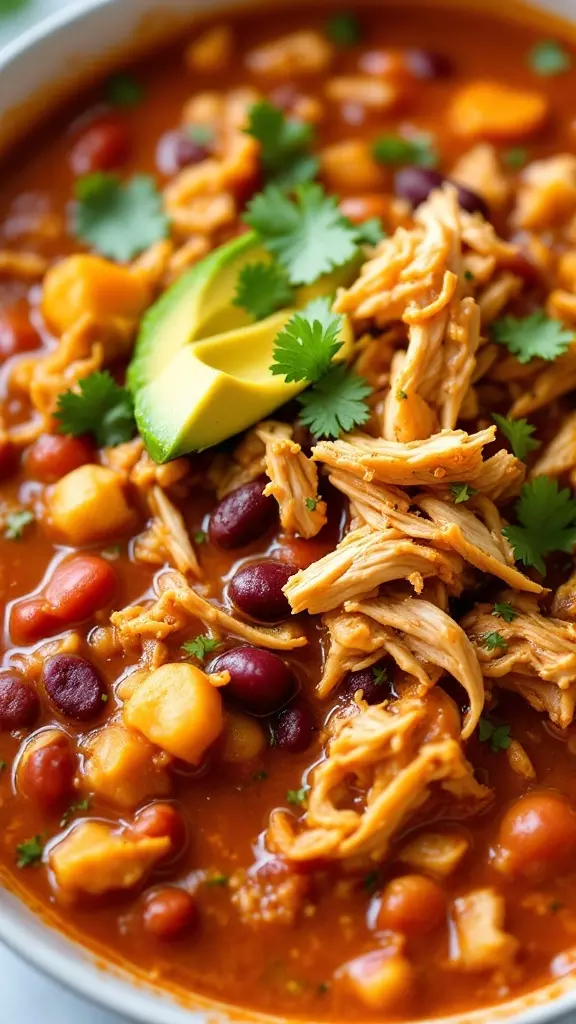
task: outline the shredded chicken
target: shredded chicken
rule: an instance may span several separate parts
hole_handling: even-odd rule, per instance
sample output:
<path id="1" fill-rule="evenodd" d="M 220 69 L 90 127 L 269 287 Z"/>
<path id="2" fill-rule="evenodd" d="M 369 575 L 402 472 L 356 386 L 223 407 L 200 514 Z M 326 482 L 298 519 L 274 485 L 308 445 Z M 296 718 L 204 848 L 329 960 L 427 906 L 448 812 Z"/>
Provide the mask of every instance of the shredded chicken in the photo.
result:
<path id="1" fill-rule="evenodd" d="M 405 538 L 396 530 L 374 531 L 369 527 L 363 527 L 347 534 L 334 550 L 291 577 L 283 589 L 295 614 L 304 610 L 312 614 L 330 611 L 346 601 L 367 593 L 382 584 L 394 580 L 407 579 L 419 594 L 422 590 L 424 577 L 436 574 L 454 591 L 458 592 L 458 580 L 461 576 L 462 564 L 458 557 L 447 552 L 441 552 Z"/>
<path id="2" fill-rule="evenodd" d="M 358 862 L 380 862 L 386 855 L 392 838 L 433 796 L 450 800 L 455 815 L 476 812 L 490 800 L 490 792 L 474 779 L 473 772 L 450 728 L 454 723 L 454 707 L 446 708 L 451 702 L 435 690 L 426 699 L 401 699 L 390 706 L 360 707 L 354 716 L 345 718 L 336 726 L 324 760 L 313 772 L 304 820 L 299 823 L 285 811 L 276 811 L 271 818 L 268 831 L 268 844 L 288 860 L 301 862 L 318 858 L 334 860 L 353 859 Z M 364 793 L 362 808 L 349 802 L 350 787 Z"/>
<path id="3" fill-rule="evenodd" d="M 572 411 L 562 421 L 558 431 L 550 442 L 539 456 L 531 471 L 531 477 L 543 475 L 550 477 L 557 477 L 573 469 L 576 465 L 576 411 Z"/>
<path id="4" fill-rule="evenodd" d="M 376 599 L 367 599 L 361 602 L 350 602 L 345 605 L 346 610 L 362 613 L 379 623 L 397 631 L 414 655 L 425 664 L 436 665 L 459 681 L 468 694 L 470 706 L 465 718 L 462 733 L 463 738 L 469 737 L 476 726 L 484 706 L 484 687 L 481 670 L 474 648 L 462 628 L 445 612 L 431 603 L 422 599 L 400 596 L 391 591 Z"/>
<path id="5" fill-rule="evenodd" d="M 315 536 L 327 522 L 326 504 L 318 495 L 318 471 L 316 465 L 301 451 L 301 446 L 288 438 L 283 438 L 268 431 L 264 424 L 258 431 L 258 435 L 265 445 L 265 466 L 270 482 L 266 487 L 264 493 L 276 497 L 280 510 L 280 518 L 283 529 L 287 532 L 309 538 Z"/>
<path id="6" fill-rule="evenodd" d="M 452 952 L 451 960 L 453 964 L 465 970 L 476 971 L 491 969 L 505 969 L 513 963 L 519 949 L 519 941 L 504 931 L 505 905 L 504 896 L 491 887 L 473 891 L 455 900 L 453 908 L 455 931 L 457 943 Z"/>
<path id="7" fill-rule="evenodd" d="M 168 571 L 157 579 L 158 598 L 151 606 L 131 605 L 111 614 L 111 623 L 116 628 L 121 644 L 128 649 L 140 646 L 146 640 L 164 640 L 172 634 L 199 621 L 211 627 L 217 632 L 222 631 L 239 637 L 256 646 L 282 650 L 289 650 L 306 645 L 307 640 L 293 624 L 271 628 L 252 626 L 237 619 L 208 601 L 190 587 L 184 576 L 176 572 Z"/>

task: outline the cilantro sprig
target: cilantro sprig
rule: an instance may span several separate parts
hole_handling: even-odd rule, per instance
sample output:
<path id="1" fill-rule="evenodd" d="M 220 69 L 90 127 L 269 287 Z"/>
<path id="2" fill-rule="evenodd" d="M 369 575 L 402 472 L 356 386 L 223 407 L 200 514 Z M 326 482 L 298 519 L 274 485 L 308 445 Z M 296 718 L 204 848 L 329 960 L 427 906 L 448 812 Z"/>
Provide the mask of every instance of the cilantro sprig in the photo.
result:
<path id="1" fill-rule="evenodd" d="M 251 107 L 248 113 L 248 122 L 245 132 L 255 138 L 260 144 L 260 159 L 266 180 L 287 188 L 293 188 L 296 184 L 313 179 L 317 174 L 319 166 L 319 159 L 309 151 L 314 139 L 314 131 L 312 125 L 295 118 L 288 118 L 282 110 L 266 100 L 262 100 Z"/>
<path id="2" fill-rule="evenodd" d="M 212 652 L 220 646 L 220 642 L 218 639 L 211 637 L 206 634 L 201 634 L 190 640 L 182 644 L 182 649 L 188 654 L 192 655 L 200 661 L 204 661 L 207 655 Z"/>
<path id="3" fill-rule="evenodd" d="M 372 144 L 372 155 L 377 162 L 393 166 L 408 164 L 429 168 L 435 168 L 438 163 L 438 155 L 434 147 L 432 138 L 427 132 L 408 138 L 389 134 L 378 136 Z"/>
<path id="4" fill-rule="evenodd" d="M 270 185 L 251 200 L 244 219 L 258 234 L 263 245 L 285 269 L 293 285 L 311 284 L 321 276 L 346 263 L 357 253 L 361 231 L 343 216 L 338 207 L 337 197 L 327 195 L 321 184 L 306 182 L 296 186 L 294 199 L 290 198 L 277 185 Z"/>
<path id="5" fill-rule="evenodd" d="M 41 861 L 44 848 L 44 843 L 42 835 L 35 835 L 35 836 L 22 842 L 16 846 L 16 852 L 17 856 L 16 865 L 19 869 L 35 866 Z"/>
<path id="6" fill-rule="evenodd" d="M 519 459 L 524 461 L 530 452 L 540 447 L 541 442 L 531 437 L 536 428 L 524 419 L 514 420 L 503 416 L 496 413 L 492 413 L 492 418 L 511 445 L 514 455 Z"/>
<path id="7" fill-rule="evenodd" d="M 491 652 L 497 650 L 506 651 L 508 646 L 504 637 L 497 631 L 493 631 L 484 635 L 483 640 L 484 645 L 487 651 Z"/>
<path id="8" fill-rule="evenodd" d="M 479 738 L 481 742 L 489 742 L 493 753 L 497 753 L 510 747 L 512 740 L 510 735 L 511 727 L 507 723 L 496 724 L 486 717 L 482 716 L 479 721 Z"/>
<path id="9" fill-rule="evenodd" d="M 449 489 L 454 500 L 454 504 L 465 503 L 478 492 L 467 483 L 454 482 L 449 485 Z"/>
<path id="10" fill-rule="evenodd" d="M 77 236 L 103 255 L 121 262 L 129 261 L 149 246 L 167 236 L 170 222 L 162 210 L 162 198 L 152 178 L 147 175 L 136 175 L 128 182 L 122 183 L 116 175 L 103 172 L 96 172 L 78 179 L 75 192 L 76 204 L 73 220 L 74 230 Z"/>
<path id="11" fill-rule="evenodd" d="M 518 617 L 518 613 L 513 608 L 509 602 L 496 602 L 493 607 L 492 614 L 500 618 L 507 623 L 511 623 Z"/>
<path id="12" fill-rule="evenodd" d="M 558 483 L 545 476 L 540 476 L 522 487 L 521 495 L 514 508 L 520 525 L 506 526 L 502 532 L 512 545 L 516 559 L 527 566 L 534 566 L 544 575 L 546 571 L 544 556 L 554 551 L 571 552 L 576 540 L 576 502 L 568 488 L 558 490 Z"/>
<path id="13" fill-rule="evenodd" d="M 335 14 L 327 20 L 325 27 L 325 31 L 328 38 L 336 45 L 343 48 L 353 46 L 361 41 L 363 34 L 361 25 L 356 15 L 352 12 L 345 11 Z"/>
<path id="14" fill-rule="evenodd" d="M 59 433 L 75 436 L 91 434 L 99 446 L 113 446 L 130 440 L 135 434 L 135 426 L 132 402 L 129 392 L 115 381 L 108 371 L 97 371 L 79 381 L 78 391 L 69 390 L 59 395 L 54 413 Z"/>
<path id="15" fill-rule="evenodd" d="M 106 83 L 106 97 L 109 103 L 113 106 L 123 108 L 132 108 L 138 106 L 144 97 L 144 87 L 138 80 L 131 75 L 125 72 L 119 72 L 110 76 Z"/>
<path id="16" fill-rule="evenodd" d="M 539 310 L 529 316 L 521 318 L 509 316 L 496 320 L 492 327 L 493 337 L 498 343 L 504 345 L 523 365 L 532 359 L 538 357 L 545 360 L 551 361 L 564 354 L 574 338 L 574 333 L 566 329 L 556 320 L 550 319 L 543 310 Z"/>
<path id="17" fill-rule="evenodd" d="M 22 538 L 26 527 L 36 520 L 34 513 L 28 509 L 21 509 L 10 512 L 6 515 L 4 537 L 8 540 L 18 540 Z"/>
<path id="18" fill-rule="evenodd" d="M 294 293 L 284 269 L 276 263 L 255 262 L 243 266 L 238 276 L 236 294 L 233 300 L 233 304 L 244 309 L 257 320 L 264 319 L 283 307 L 288 306 L 293 302 Z"/>
<path id="19" fill-rule="evenodd" d="M 363 378 L 348 370 L 345 364 L 341 363 L 331 368 L 313 387 L 300 395 L 298 400 L 302 407 L 300 418 L 303 424 L 308 427 L 315 436 L 336 438 L 343 432 L 347 432 L 369 420 L 370 410 L 365 399 L 371 394 L 372 389 Z"/>

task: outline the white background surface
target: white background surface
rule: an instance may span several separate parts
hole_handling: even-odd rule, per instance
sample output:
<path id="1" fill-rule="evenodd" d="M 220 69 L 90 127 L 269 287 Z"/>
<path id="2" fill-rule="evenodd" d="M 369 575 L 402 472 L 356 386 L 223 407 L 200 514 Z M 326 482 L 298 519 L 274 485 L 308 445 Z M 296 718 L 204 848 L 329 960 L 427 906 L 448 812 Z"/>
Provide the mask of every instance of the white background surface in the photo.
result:
<path id="1" fill-rule="evenodd" d="M 97 1024 L 121 1024 L 121 1018 L 95 1008 L 65 991 L 35 972 L 0 944 L 0 1024 Z M 66 0 L 28 0 L 18 11 L 10 12 L 10 0 L 0 0 L 0 48 L 11 39 L 44 17 L 67 6 Z"/>

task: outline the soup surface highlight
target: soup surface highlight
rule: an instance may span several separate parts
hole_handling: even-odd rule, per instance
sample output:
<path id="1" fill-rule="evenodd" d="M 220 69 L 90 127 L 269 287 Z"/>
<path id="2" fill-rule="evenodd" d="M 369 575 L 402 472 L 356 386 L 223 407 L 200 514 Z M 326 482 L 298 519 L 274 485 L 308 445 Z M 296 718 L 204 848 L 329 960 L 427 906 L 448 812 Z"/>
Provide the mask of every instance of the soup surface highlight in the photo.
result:
<path id="1" fill-rule="evenodd" d="M 29 137 L 5 164 L 0 185 L 0 589 L 5 623 L 0 688 L 0 857 L 4 879 L 87 945 L 178 990 L 259 1014 L 310 1021 L 421 1019 L 494 1005 L 563 977 L 576 967 L 576 570 L 576 409 L 576 53 L 569 38 L 485 11 L 400 5 L 220 14 L 165 51 L 111 76 Z"/>

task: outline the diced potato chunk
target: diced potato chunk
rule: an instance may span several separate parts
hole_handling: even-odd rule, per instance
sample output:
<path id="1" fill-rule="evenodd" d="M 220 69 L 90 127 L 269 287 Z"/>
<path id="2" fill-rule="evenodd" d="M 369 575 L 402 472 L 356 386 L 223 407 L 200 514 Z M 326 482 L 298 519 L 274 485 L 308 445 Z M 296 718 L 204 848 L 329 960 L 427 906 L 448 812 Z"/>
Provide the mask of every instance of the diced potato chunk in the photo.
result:
<path id="1" fill-rule="evenodd" d="M 60 479 L 54 486 L 48 500 L 48 510 L 52 527 L 68 542 L 75 546 L 91 543 L 111 537 L 128 529 L 134 522 L 133 512 L 128 505 L 121 478 L 107 467 L 89 464 L 81 466 Z"/>
<path id="2" fill-rule="evenodd" d="M 231 28 L 226 25 L 220 25 L 209 29 L 205 32 L 187 48 L 185 55 L 186 64 L 191 70 L 201 73 L 209 73 L 225 70 L 229 64 L 232 56 L 233 46 L 233 36 Z"/>
<path id="3" fill-rule="evenodd" d="M 455 900 L 453 907 L 454 922 L 457 942 L 452 954 L 453 962 L 464 969 L 474 971 L 509 967 L 519 949 L 519 940 L 504 931 L 505 904 L 504 897 L 492 887 L 473 891 Z"/>
<path id="4" fill-rule="evenodd" d="M 245 763 L 256 759 L 268 745 L 268 740 L 260 723 L 254 717 L 235 711 L 226 713 L 222 746 L 222 758 L 225 762 L 234 763 Z"/>
<path id="5" fill-rule="evenodd" d="M 84 748 L 85 760 L 83 772 L 83 783 L 85 788 L 123 808 L 136 808 L 144 799 L 167 795 L 171 789 L 171 781 L 167 771 L 170 759 L 156 749 L 137 733 L 127 729 L 119 722 L 113 722 L 103 727 L 95 736 L 89 738 Z"/>
<path id="6" fill-rule="evenodd" d="M 369 1008 L 376 1011 L 387 1011 L 396 1012 L 409 1001 L 413 994 L 415 983 L 415 975 L 413 967 L 406 957 L 399 951 L 391 954 L 388 950 L 382 949 L 360 956 L 343 967 L 344 976 L 357 997 Z"/>
<path id="7" fill-rule="evenodd" d="M 452 128 L 458 135 L 468 138 L 503 140 L 521 139 L 532 134 L 543 126 L 548 114 L 548 102 L 544 94 L 536 91 L 514 89 L 492 81 L 476 81 L 465 86 L 457 93 L 449 112 L 449 118 Z"/>
<path id="8" fill-rule="evenodd" d="M 455 871 L 468 851 L 470 844 L 468 839 L 464 835 L 457 833 L 443 833 L 425 832 L 418 835 L 403 846 L 398 855 L 399 860 L 417 870 L 426 871 L 441 877 L 446 877 Z"/>
<path id="9" fill-rule="evenodd" d="M 96 320 L 137 321 L 151 299 L 150 293 L 142 276 L 135 273 L 128 267 L 121 266 L 95 255 L 79 254 L 67 258 L 58 263 L 47 272 L 44 281 L 42 303 L 42 312 L 51 330 L 59 335 L 71 327 L 84 315 L 88 314 Z"/>
<path id="10" fill-rule="evenodd" d="M 323 148 L 320 154 L 322 177 L 328 188 L 337 192 L 368 191 L 375 189 L 383 189 L 386 183 L 386 175 L 381 166 L 374 160 L 368 143 L 359 139 L 350 139 L 334 143 Z"/>
<path id="11" fill-rule="evenodd" d="M 106 892 L 131 888 L 140 882 L 154 865 L 170 852 L 171 840 L 167 837 L 151 837 L 115 833 L 110 826 L 94 821 L 84 821 L 76 825 L 54 848 L 50 855 L 50 864 L 61 892 L 67 896 L 82 894 L 99 895 Z"/>
<path id="12" fill-rule="evenodd" d="M 165 664 L 153 672 L 139 686 L 124 706 L 123 714 L 126 725 L 141 732 L 148 740 L 178 758 L 194 765 L 199 763 L 208 747 L 217 739 L 223 728 L 222 698 L 203 671 L 185 662 Z"/>

